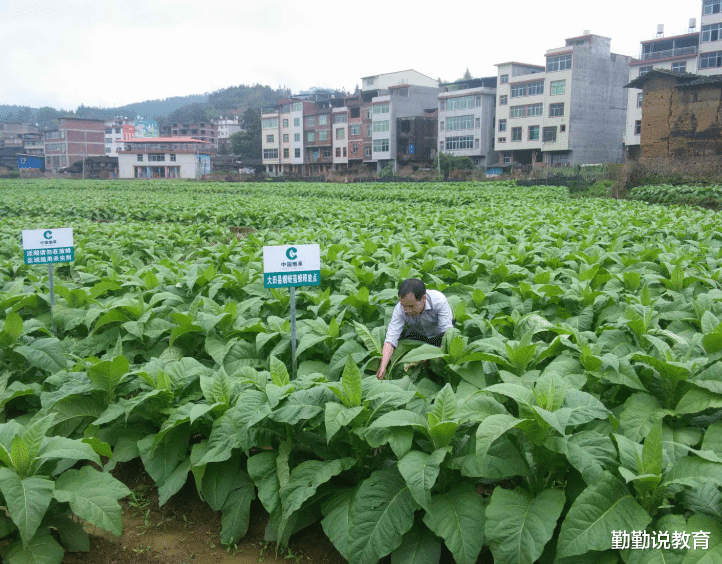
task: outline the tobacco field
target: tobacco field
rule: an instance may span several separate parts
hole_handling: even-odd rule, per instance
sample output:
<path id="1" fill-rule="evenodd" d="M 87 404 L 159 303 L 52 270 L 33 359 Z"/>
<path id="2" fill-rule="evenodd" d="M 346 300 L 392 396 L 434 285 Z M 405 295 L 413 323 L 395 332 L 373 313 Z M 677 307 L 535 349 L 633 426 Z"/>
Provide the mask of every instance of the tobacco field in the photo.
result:
<path id="1" fill-rule="evenodd" d="M 266 537 L 281 547 L 317 521 L 341 555 L 353 564 L 372 564 L 389 555 L 393 564 L 438 563 L 444 546 L 459 564 L 473 564 L 489 550 L 496 564 L 719 563 L 722 559 L 722 226 L 718 212 L 604 199 L 570 199 L 564 187 L 521 188 L 510 182 L 435 184 L 255 184 L 131 181 L 0 180 L 0 507 L 1 556 L 11 564 L 58 564 L 66 552 L 87 550 L 90 542 L 82 521 L 120 535 L 120 501 L 130 490 L 110 473 L 117 465 L 139 458 L 156 485 L 161 506 L 191 480 L 203 500 L 222 515 L 221 541 L 230 546 L 247 533 L 251 502 L 257 497 L 270 516 Z M 374 378 L 400 280 L 417 276 L 449 298 L 457 322 L 439 348 L 402 341 L 385 381 Z M 291 379 L 289 290 L 263 289 L 263 245 L 319 243 L 321 250 L 321 286 L 297 289 L 298 374 Z M 23 264 L 22 229 L 74 229 L 75 262 L 55 265 L 55 302 L 51 317 L 48 266 Z"/>

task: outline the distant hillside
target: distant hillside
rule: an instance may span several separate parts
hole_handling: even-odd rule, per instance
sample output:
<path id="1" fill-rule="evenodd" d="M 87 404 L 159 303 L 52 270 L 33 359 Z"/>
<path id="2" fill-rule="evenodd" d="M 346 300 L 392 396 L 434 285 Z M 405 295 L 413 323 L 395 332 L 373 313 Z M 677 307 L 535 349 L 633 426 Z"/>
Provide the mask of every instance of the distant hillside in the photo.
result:
<path id="1" fill-rule="evenodd" d="M 48 126 L 58 117 L 69 116 L 102 119 L 107 119 L 117 116 L 132 118 L 137 116 L 164 121 L 192 119 L 211 119 L 221 116 L 240 115 L 247 109 L 275 105 L 279 99 L 290 95 L 290 91 L 257 84 L 252 86 L 242 85 L 234 86 L 209 93 L 172 97 L 161 100 L 149 100 L 113 108 L 104 108 L 81 105 L 76 110 L 66 111 L 47 107 L 43 108 L 31 108 L 26 106 L 8 105 L 0 105 L 0 121 L 9 122 L 38 123 L 41 128 Z"/>

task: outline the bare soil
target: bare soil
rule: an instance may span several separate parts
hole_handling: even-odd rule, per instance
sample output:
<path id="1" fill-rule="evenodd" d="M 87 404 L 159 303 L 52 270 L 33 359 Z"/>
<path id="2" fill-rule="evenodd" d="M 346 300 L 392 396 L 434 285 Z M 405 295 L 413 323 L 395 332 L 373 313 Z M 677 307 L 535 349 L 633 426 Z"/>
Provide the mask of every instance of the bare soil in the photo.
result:
<path id="1" fill-rule="evenodd" d="M 227 548 L 220 544 L 221 516 L 199 498 L 192 476 L 185 486 L 162 507 L 158 506 L 157 489 L 140 462 L 136 460 L 119 466 L 112 473 L 130 488 L 134 494 L 120 501 L 123 507 L 123 534 L 119 539 L 104 531 L 90 527 L 91 540 L 89 553 L 66 553 L 63 564 L 202 564 L 299 563 L 340 564 L 346 562 L 325 535 L 319 523 L 297 533 L 291 540 L 288 549 L 275 550 L 275 544 L 263 541 L 268 515 L 258 500 L 253 501 L 248 533 L 236 546 Z"/>

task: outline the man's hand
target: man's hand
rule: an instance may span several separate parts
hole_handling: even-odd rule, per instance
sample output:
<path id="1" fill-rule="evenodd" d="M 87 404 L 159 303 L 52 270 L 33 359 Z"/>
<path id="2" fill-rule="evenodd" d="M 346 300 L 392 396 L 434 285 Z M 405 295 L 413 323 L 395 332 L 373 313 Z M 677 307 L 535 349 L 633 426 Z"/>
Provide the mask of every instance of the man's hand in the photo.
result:
<path id="1" fill-rule="evenodd" d="M 386 370 L 391 357 L 395 349 L 395 347 L 390 343 L 386 342 L 383 347 L 382 354 L 382 358 L 378 369 L 376 373 L 377 380 L 383 380 L 386 374 Z"/>

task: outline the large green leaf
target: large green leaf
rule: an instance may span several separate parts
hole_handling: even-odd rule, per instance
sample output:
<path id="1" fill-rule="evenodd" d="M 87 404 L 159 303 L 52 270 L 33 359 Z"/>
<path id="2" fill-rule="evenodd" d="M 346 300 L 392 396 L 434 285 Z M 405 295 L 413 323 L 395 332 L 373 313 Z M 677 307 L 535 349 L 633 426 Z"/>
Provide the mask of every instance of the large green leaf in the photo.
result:
<path id="1" fill-rule="evenodd" d="M 633 395 L 625 402 L 623 410 L 620 417 L 620 424 L 625 436 L 634 441 L 641 442 L 647 435 L 654 425 L 664 417 L 665 413 L 657 399 L 650 395 L 645 393 L 638 393 Z"/>
<path id="2" fill-rule="evenodd" d="M 415 501 L 423 508 L 428 511 L 431 500 L 431 489 L 435 483 L 440 471 L 440 466 L 447 454 L 449 449 L 443 448 L 433 452 L 431 455 L 420 451 L 411 451 L 398 461 L 398 469 L 404 478 Z"/>
<path id="3" fill-rule="evenodd" d="M 0 468 L 0 491 L 5 499 L 10 517 L 18 528 L 23 544 L 27 545 L 35 534 L 52 500 L 54 485 L 52 481 L 46 478 L 35 476 L 22 479 L 13 471 L 8 468 Z"/>
<path id="4" fill-rule="evenodd" d="M 438 536 L 443 538 L 447 547 L 454 557 L 454 561 L 459 564 L 474 564 L 479 556 L 484 540 L 485 507 L 483 498 L 475 493 L 473 485 L 468 483 L 463 483 L 455 486 L 445 494 L 432 496 L 430 510 L 424 517 L 423 522 Z"/>
<path id="5" fill-rule="evenodd" d="M 49 531 L 44 531 L 34 536 L 28 543 L 15 542 L 3 548 L 2 553 L 3 559 L 9 564 L 60 564 L 63 559 L 64 555 L 63 547 L 50 535 Z"/>
<path id="6" fill-rule="evenodd" d="M 237 543 L 239 539 L 244 537 L 248 529 L 249 524 L 251 503 L 255 497 L 255 489 L 250 478 L 246 473 L 241 471 L 236 482 L 236 489 L 230 492 L 222 508 L 222 527 L 220 535 L 221 543 L 225 545 Z"/>
<path id="7" fill-rule="evenodd" d="M 326 438 L 328 443 L 332 439 L 341 428 L 348 424 L 363 411 L 364 407 L 360 406 L 352 408 L 348 408 L 338 403 L 330 402 L 326 404 L 325 413 Z"/>
<path id="8" fill-rule="evenodd" d="M 486 538 L 494 557 L 494 562 L 500 564 L 533 564 L 541 555 L 547 542 L 551 539 L 565 502 L 565 497 L 563 491 L 552 489 L 543 491 L 535 497 L 522 489 L 508 490 L 496 487 L 486 510 Z"/>
<path id="9" fill-rule="evenodd" d="M 517 426 L 522 421 L 512 416 L 507 414 L 495 414 L 487 417 L 481 422 L 476 432 L 476 452 L 478 456 L 484 456 L 494 442 L 511 429 Z"/>
<path id="10" fill-rule="evenodd" d="M 89 367 L 86 373 L 97 389 L 104 391 L 109 399 L 112 399 L 115 389 L 124 375 L 128 372 L 129 366 L 128 360 L 123 356 L 117 356 L 111 361 L 102 361 Z"/>
<path id="11" fill-rule="evenodd" d="M 579 495 L 572 505 L 562 525 L 557 544 L 557 556 L 560 558 L 584 554 L 589 551 L 610 549 L 611 545 L 611 530 L 631 531 L 636 530 L 644 530 L 651 521 L 651 517 L 647 513 L 636 501 L 623 484 L 610 473 L 606 472 Z"/>
<path id="12" fill-rule="evenodd" d="M 343 557 L 348 561 L 352 560 L 349 550 L 351 507 L 357 488 L 342 490 L 337 493 L 323 505 L 322 510 L 324 517 L 321 522 L 322 527 L 328 538 Z"/>
<path id="13" fill-rule="evenodd" d="M 67 361 L 62 342 L 55 337 L 37 339 L 28 345 L 17 346 L 14 351 L 22 355 L 27 360 L 30 365 L 52 373 L 58 372 L 66 367 Z"/>
<path id="14" fill-rule="evenodd" d="M 130 494 L 130 489 L 107 473 L 97 471 L 89 466 L 85 466 L 79 470 L 69 470 L 62 474 L 56 482 L 53 495 L 59 502 L 68 502 L 72 511 L 78 516 L 93 524 L 118 536 L 122 534 L 122 514 L 118 500 Z"/>
<path id="15" fill-rule="evenodd" d="M 407 533 L 403 537 L 402 543 L 392 554 L 391 560 L 393 564 L 435 564 L 439 562 L 441 553 L 441 544 L 436 536 L 429 531 L 427 527 L 420 525 L 416 525 Z"/>
<path id="16" fill-rule="evenodd" d="M 148 436 L 137 443 L 141 459 L 147 472 L 157 484 L 163 484 L 172 474 L 181 462 L 187 458 L 190 435 L 188 424 L 175 428 L 164 436 L 158 446 L 153 447 L 154 435 Z"/>
<path id="17" fill-rule="evenodd" d="M 362 397 L 362 373 L 350 355 L 348 358 L 341 378 L 345 397 L 347 401 L 347 406 L 352 408 L 360 406 Z"/>
<path id="18" fill-rule="evenodd" d="M 389 554 L 401 544 L 403 535 L 413 526 L 414 513 L 418 506 L 414 501 L 409 489 L 400 473 L 395 468 L 375 472 L 361 484 L 353 499 L 350 510 L 348 552 L 354 564 L 374 564 L 381 558 Z"/>

